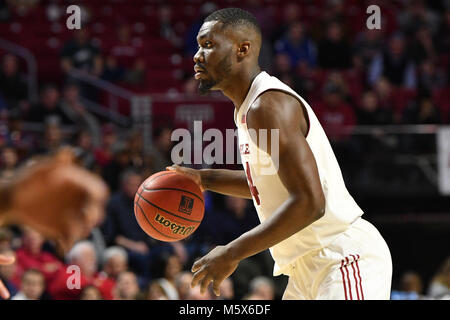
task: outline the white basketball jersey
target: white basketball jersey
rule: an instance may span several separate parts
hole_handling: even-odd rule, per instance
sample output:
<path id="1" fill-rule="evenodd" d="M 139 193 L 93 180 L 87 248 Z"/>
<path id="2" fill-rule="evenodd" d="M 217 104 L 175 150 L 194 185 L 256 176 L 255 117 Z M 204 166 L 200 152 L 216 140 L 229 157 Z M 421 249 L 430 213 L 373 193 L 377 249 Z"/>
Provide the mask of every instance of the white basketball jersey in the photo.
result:
<path id="1" fill-rule="evenodd" d="M 309 120 L 309 129 L 306 140 L 315 158 L 326 203 L 324 216 L 307 227 L 271 248 L 270 251 L 275 261 L 274 276 L 285 272 L 287 267 L 298 258 L 315 249 L 321 248 L 331 243 L 334 239 L 348 228 L 350 224 L 364 213 L 351 196 L 346 188 L 339 165 L 326 135 L 315 114 L 307 102 L 288 86 L 275 77 L 271 76 L 263 71 L 254 80 L 247 95 L 238 112 L 234 114 L 234 119 L 238 129 L 239 145 L 242 162 L 253 197 L 253 201 L 261 223 L 273 214 L 288 198 L 289 194 L 278 175 L 278 163 L 266 152 L 267 148 L 264 143 L 259 142 L 266 140 L 263 135 L 259 134 L 257 146 L 252 130 L 248 131 L 246 118 L 249 108 L 262 93 L 269 90 L 276 90 L 288 93 L 295 97 L 303 104 L 306 109 Z M 271 143 L 272 156 L 277 151 L 274 145 L 278 135 L 273 130 L 272 143 L 268 140 L 266 145 Z"/>

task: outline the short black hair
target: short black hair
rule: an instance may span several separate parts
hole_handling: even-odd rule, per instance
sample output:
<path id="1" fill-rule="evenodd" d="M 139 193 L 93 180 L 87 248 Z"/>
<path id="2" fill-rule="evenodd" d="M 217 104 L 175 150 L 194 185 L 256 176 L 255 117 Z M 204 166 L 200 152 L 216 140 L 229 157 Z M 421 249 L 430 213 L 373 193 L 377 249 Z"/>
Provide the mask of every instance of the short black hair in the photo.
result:
<path id="1" fill-rule="evenodd" d="M 238 8 L 224 8 L 226 9 L 221 9 L 214 12 L 205 18 L 204 22 L 215 21 L 219 21 L 223 23 L 224 27 L 231 26 L 249 26 L 253 28 L 261 35 L 261 28 L 255 16 L 249 12 L 245 10 Z"/>

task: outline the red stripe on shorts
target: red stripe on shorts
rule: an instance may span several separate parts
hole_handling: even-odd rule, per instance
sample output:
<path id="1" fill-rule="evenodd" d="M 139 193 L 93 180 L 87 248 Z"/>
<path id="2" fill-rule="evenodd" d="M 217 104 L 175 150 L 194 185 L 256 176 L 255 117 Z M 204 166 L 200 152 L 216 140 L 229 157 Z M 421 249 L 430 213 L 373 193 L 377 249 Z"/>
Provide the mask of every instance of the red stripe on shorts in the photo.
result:
<path id="1" fill-rule="evenodd" d="M 362 286 L 362 279 L 360 273 L 359 264 L 358 266 L 358 261 L 360 257 L 359 255 L 355 255 L 357 256 L 356 265 L 358 271 L 359 283 L 360 290 L 361 294 L 362 300 L 364 300 L 364 296 Z"/>
<path id="2" fill-rule="evenodd" d="M 351 254 L 350 256 L 353 258 L 351 265 L 353 271 L 355 282 L 355 287 L 357 295 L 357 299 L 360 300 L 360 295 L 358 289 L 358 281 L 356 271 L 354 265 L 354 264 L 357 260 L 355 256 Z"/>
<path id="3" fill-rule="evenodd" d="M 347 291 L 345 279 L 344 272 L 343 273 L 344 260 L 341 260 L 341 265 L 340 269 L 342 276 L 342 281 L 343 283 L 345 296 L 345 300 L 348 300 L 347 293 Z"/>
<path id="4" fill-rule="evenodd" d="M 345 268 L 347 273 L 347 278 L 349 286 L 349 292 L 350 300 L 353 300 L 351 289 L 351 284 L 349 276 L 349 272 L 347 268 L 347 266 L 349 262 L 348 257 L 345 258 L 346 262 Z"/>

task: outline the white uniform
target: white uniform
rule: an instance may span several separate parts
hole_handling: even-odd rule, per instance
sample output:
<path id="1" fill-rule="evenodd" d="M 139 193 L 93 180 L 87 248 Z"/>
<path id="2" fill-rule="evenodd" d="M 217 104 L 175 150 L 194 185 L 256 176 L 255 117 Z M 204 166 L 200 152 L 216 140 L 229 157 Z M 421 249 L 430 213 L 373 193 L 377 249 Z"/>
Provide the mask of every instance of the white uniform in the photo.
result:
<path id="1" fill-rule="evenodd" d="M 267 144 L 272 146 L 272 156 L 276 153 L 276 131 L 271 132 L 273 142 L 264 143 L 264 135 L 259 134 L 258 146 L 252 131 L 247 128 L 247 112 L 255 100 L 265 91 L 276 90 L 285 92 L 297 98 L 306 109 L 309 122 L 309 128 L 306 139 L 316 161 L 323 191 L 326 201 L 325 213 L 323 217 L 270 249 L 275 262 L 274 275 L 284 274 L 289 275 L 289 282 L 283 298 L 292 299 L 389 299 L 392 271 L 392 264 L 389 250 L 383 238 L 371 224 L 361 218 L 363 212 L 346 189 L 339 165 L 326 135 L 316 116 L 308 103 L 289 87 L 276 78 L 271 76 L 265 72 L 261 72 L 254 80 L 246 97 L 235 117 L 235 122 L 238 128 L 239 144 L 242 162 L 253 197 L 253 201 L 261 222 L 271 216 L 288 198 L 288 192 L 278 175 L 278 161 L 265 152 Z"/>

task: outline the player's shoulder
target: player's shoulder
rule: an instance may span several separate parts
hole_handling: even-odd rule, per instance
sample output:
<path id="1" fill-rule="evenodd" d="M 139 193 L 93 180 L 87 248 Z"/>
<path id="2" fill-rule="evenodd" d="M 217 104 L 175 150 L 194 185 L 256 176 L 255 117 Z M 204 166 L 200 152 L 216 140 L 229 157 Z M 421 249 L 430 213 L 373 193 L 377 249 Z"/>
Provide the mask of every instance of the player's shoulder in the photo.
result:
<path id="1" fill-rule="evenodd" d="M 267 90 L 258 96 L 249 108 L 247 115 L 247 120 L 249 124 L 252 123 L 257 127 L 263 126 L 272 122 L 298 120 L 302 115 L 300 106 L 302 105 L 299 100 L 291 94 L 283 91 L 274 89 L 275 90 Z"/>

